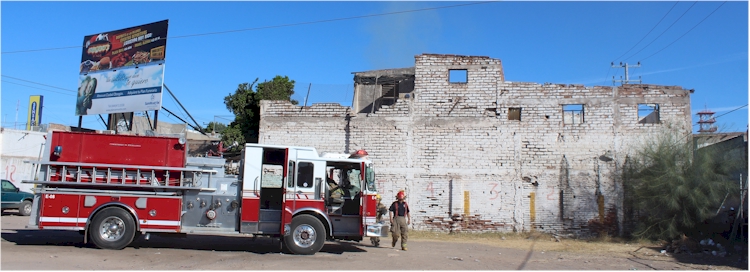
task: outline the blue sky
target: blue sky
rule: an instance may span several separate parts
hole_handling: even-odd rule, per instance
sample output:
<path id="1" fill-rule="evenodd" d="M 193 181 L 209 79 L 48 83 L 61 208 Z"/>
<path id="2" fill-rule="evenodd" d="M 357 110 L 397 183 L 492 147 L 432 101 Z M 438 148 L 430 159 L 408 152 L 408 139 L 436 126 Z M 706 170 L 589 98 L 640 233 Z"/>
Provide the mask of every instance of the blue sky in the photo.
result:
<path id="1" fill-rule="evenodd" d="M 581 84 L 612 86 L 612 76 L 621 77 L 624 69 L 610 68 L 610 62 L 641 63 L 641 67 L 630 69 L 631 80 L 641 77 L 646 84 L 673 85 L 696 90 L 691 97 L 693 113 L 708 107 L 718 114 L 717 124 L 722 131 L 746 131 L 748 122 L 747 107 L 730 111 L 748 104 L 748 2 L 647 2 L 487 2 L 467 6 L 473 2 L 12 2 L 4 1 L 0 4 L 1 106 L 3 127 L 14 127 L 17 101 L 19 127 L 25 123 L 29 95 L 44 95 L 43 121 L 76 126 L 75 97 L 81 53 L 80 46 L 85 36 L 169 19 L 164 82 L 199 123 L 207 123 L 214 120 L 228 122 L 233 118 L 223 105 L 223 98 L 234 91 L 239 83 L 268 80 L 277 75 L 286 75 L 297 82 L 295 98 L 302 103 L 308 87 L 313 84 L 307 104 L 332 101 L 351 106 L 353 79 L 352 72 L 414 66 L 414 55 L 427 53 L 487 56 L 502 59 L 506 80 L 520 82 Z M 101 130 L 104 126 L 95 114 L 83 117 L 84 127 Z M 188 117 L 166 93 L 163 104 L 184 119 Z M 300 23 L 383 14 L 395 14 L 307 24 Z M 176 123 L 180 121 L 162 111 L 159 120 Z"/>

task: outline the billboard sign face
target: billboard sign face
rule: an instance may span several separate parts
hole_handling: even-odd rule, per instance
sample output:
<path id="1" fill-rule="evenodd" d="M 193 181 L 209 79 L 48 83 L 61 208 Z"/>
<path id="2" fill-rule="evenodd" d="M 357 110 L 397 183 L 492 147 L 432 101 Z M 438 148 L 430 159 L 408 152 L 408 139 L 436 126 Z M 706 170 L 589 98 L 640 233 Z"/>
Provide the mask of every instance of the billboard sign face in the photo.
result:
<path id="1" fill-rule="evenodd" d="M 83 74 L 93 72 L 138 65 L 151 62 L 162 62 L 165 60 L 168 20 L 158 22 L 114 31 L 85 36 L 83 44 L 83 49 L 79 73 Z"/>
<path id="2" fill-rule="evenodd" d="M 33 126 L 38 126 L 41 124 L 42 112 L 43 100 L 43 96 L 39 95 L 31 95 L 29 101 L 29 110 L 27 120 L 26 130 L 31 130 Z"/>
<path id="3" fill-rule="evenodd" d="M 161 106 L 164 68 L 165 64 L 155 64 L 108 71 L 79 76 L 78 96 L 76 102 L 76 115 L 106 114 L 139 111 L 159 110 Z"/>
<path id="4" fill-rule="evenodd" d="M 79 116 L 94 114 L 107 114 L 140 111 L 159 110 L 161 106 L 168 20 L 144 25 L 86 36 L 84 40 L 78 84 L 79 86 L 75 114 Z"/>

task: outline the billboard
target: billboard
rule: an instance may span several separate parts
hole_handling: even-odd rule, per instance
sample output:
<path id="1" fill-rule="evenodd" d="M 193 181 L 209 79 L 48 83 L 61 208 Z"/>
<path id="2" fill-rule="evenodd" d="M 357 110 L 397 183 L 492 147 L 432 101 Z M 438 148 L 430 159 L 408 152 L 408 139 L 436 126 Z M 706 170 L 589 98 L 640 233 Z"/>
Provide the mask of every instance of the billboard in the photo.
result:
<path id="1" fill-rule="evenodd" d="M 161 106 L 163 79 L 165 64 L 159 65 L 148 65 L 124 69 L 93 73 L 79 75 L 79 81 L 78 96 L 76 102 L 76 115 L 107 114 L 140 111 L 159 110 Z"/>
<path id="2" fill-rule="evenodd" d="M 140 111 L 157 110 L 161 109 L 163 79 L 165 63 L 166 43 L 168 20 L 114 31 L 85 36 L 79 74 L 75 114 L 79 116 L 94 114 L 107 114 Z"/>
<path id="3" fill-rule="evenodd" d="M 43 96 L 39 95 L 31 95 L 29 101 L 29 108 L 26 125 L 26 130 L 31 130 L 33 126 L 38 126 L 41 124 L 43 100 Z"/>
<path id="4" fill-rule="evenodd" d="M 158 22 L 109 32 L 85 36 L 84 41 L 80 69 L 80 74 L 131 66 L 137 66 L 141 64 L 152 62 L 162 62 L 165 60 L 168 20 Z"/>

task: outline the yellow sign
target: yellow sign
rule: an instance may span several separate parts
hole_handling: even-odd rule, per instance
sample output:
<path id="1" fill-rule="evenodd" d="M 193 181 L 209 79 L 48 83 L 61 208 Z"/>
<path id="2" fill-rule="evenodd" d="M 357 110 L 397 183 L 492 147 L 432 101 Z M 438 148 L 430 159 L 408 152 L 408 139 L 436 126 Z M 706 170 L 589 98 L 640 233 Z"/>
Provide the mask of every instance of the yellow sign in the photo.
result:
<path id="1" fill-rule="evenodd" d="M 41 124 L 42 110 L 43 100 L 43 96 L 39 95 L 32 95 L 29 100 L 28 115 L 26 125 L 26 130 L 31 130 L 33 126 L 38 126 Z"/>
<path id="2" fill-rule="evenodd" d="M 470 192 L 468 191 L 464 191 L 464 215 L 469 215 L 471 211 L 470 206 Z"/>

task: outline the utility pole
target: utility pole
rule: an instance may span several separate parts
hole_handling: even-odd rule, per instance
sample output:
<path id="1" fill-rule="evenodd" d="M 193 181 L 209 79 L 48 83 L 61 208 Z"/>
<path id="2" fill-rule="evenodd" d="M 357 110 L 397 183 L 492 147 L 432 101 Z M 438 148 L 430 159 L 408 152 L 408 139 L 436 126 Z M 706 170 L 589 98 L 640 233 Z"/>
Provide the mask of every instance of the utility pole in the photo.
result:
<path id="1" fill-rule="evenodd" d="M 612 61 L 611 66 L 613 68 L 624 68 L 625 73 L 625 77 L 624 81 L 621 76 L 621 80 L 615 80 L 613 75 L 613 85 L 614 85 L 616 81 L 618 81 L 622 83 L 623 84 L 630 84 L 631 80 L 629 79 L 629 68 L 640 68 L 640 62 L 638 62 L 636 66 L 631 66 L 626 63 L 625 62 L 624 66 L 622 62 L 620 62 L 619 66 L 614 66 L 614 64 Z M 641 78 L 639 75 L 639 80 L 638 78 L 637 83 L 641 84 Z M 632 80 L 634 82 L 637 80 Z"/>

